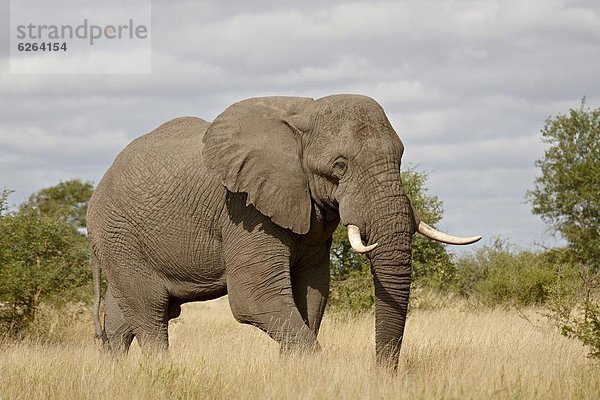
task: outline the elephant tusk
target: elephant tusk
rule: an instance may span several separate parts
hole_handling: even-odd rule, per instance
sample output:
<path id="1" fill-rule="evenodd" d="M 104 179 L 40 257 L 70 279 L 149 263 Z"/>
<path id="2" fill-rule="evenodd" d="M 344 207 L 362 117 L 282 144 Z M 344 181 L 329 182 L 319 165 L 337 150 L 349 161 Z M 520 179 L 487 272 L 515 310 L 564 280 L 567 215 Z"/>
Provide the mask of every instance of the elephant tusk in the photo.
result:
<path id="1" fill-rule="evenodd" d="M 348 238 L 351 245 L 354 251 L 358 253 L 366 253 L 374 249 L 378 245 L 377 243 L 367 246 L 363 245 L 361 237 L 360 230 L 357 226 L 351 224 L 347 226 L 348 234 Z"/>
<path id="2" fill-rule="evenodd" d="M 418 232 L 427 237 L 434 240 L 448 244 L 461 245 L 465 245 L 473 243 L 479 241 L 483 236 L 463 237 L 457 237 L 446 234 L 438 231 L 433 228 L 425 223 L 421 221 L 418 227 Z"/>

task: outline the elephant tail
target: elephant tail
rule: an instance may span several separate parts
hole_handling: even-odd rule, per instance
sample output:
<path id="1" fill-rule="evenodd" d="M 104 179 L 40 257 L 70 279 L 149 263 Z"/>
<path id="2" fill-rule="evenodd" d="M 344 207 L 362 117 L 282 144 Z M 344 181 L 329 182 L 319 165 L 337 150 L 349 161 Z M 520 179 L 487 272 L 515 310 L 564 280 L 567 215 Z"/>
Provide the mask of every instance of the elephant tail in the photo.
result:
<path id="1" fill-rule="evenodd" d="M 95 329 L 95 339 L 102 339 L 103 343 L 105 342 L 105 332 L 100 320 L 101 287 L 101 269 L 99 260 L 92 250 L 91 259 L 91 263 L 93 280 L 94 294 L 93 313 L 93 317 Z"/>

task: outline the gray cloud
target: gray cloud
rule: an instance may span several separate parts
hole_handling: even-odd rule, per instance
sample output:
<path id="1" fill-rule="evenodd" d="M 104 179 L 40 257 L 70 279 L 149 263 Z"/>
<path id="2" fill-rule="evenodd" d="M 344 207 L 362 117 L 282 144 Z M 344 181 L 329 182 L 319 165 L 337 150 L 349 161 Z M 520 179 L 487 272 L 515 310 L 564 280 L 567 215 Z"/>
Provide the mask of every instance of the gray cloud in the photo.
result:
<path id="1" fill-rule="evenodd" d="M 446 212 L 441 227 L 459 234 L 502 235 L 525 247 L 546 239 L 543 225 L 523 200 L 538 171 L 532 165 L 545 151 L 538 135 L 546 117 L 578 106 L 581 98 L 587 95 L 590 106 L 600 107 L 600 6 L 595 1 L 433 1 L 429 2 L 262 1 L 153 1 L 152 52 L 152 75 L 24 76 L 9 74 L 7 53 L 3 51 L 0 65 L 0 184 L 18 190 L 14 201 L 38 189 L 75 176 L 97 181 L 126 142 L 179 115 L 196 115 L 210 120 L 231 103 L 247 97 L 278 94 L 318 97 L 334 93 L 364 93 L 381 102 L 406 147 L 404 162 L 430 172 L 430 191 L 444 200 Z"/>

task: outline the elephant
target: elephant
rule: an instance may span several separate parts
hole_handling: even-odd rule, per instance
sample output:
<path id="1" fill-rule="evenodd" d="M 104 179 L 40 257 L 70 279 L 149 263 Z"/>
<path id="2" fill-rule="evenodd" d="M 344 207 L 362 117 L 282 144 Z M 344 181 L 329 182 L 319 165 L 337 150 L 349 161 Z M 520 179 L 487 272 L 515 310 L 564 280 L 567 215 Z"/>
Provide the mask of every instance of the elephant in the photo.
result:
<path id="1" fill-rule="evenodd" d="M 375 290 L 376 364 L 397 367 L 406 318 L 411 280 L 411 239 L 416 231 L 433 239 L 452 244 L 470 244 L 482 236 L 463 238 L 445 235 L 419 220 L 402 186 L 400 168 L 404 147 L 378 102 L 363 95 L 334 95 L 316 99 L 301 97 L 266 97 L 246 99 L 230 106 L 211 123 L 196 117 L 179 117 L 132 141 L 118 156 L 98 184 L 89 203 L 87 217 L 95 291 L 94 320 L 96 335 L 111 352 L 126 352 L 135 336 L 143 349 L 168 349 L 168 321 L 180 315 L 182 303 L 214 299 L 227 294 L 232 314 L 238 322 L 256 326 L 278 342 L 282 351 L 319 351 L 317 336 L 328 297 L 331 237 L 339 222 L 346 227 L 353 250 L 366 254 L 370 261 Z M 104 297 L 104 326 L 100 321 L 100 273 L 104 274 L 108 285 Z"/>

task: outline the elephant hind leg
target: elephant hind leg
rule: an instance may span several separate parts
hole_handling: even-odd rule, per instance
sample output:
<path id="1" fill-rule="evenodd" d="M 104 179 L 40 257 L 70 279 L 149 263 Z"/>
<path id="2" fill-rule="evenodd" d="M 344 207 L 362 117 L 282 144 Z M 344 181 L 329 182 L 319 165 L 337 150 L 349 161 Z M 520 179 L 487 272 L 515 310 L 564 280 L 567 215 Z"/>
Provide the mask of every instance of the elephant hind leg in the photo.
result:
<path id="1" fill-rule="evenodd" d="M 106 305 L 107 313 L 105 321 L 105 330 L 110 349 L 114 352 L 119 353 L 127 352 L 134 337 L 144 352 L 162 352 L 168 348 L 168 302 L 166 291 L 151 281 L 145 282 L 136 281 L 137 286 L 145 289 L 141 291 L 129 285 L 117 291 L 114 287 L 107 290 Z"/>
<path id="2" fill-rule="evenodd" d="M 129 325 L 112 292 L 110 284 L 106 291 L 105 298 L 104 331 L 102 339 L 105 348 L 116 354 L 123 353 L 127 353 L 134 337 L 133 328 Z"/>
<path id="3" fill-rule="evenodd" d="M 167 351 L 168 343 L 169 301 L 167 292 L 156 280 L 148 279 L 148 280 L 135 282 L 138 286 L 143 288 L 142 291 L 131 288 L 126 292 L 127 296 L 119 299 L 124 308 L 124 314 L 142 350 L 150 353 Z"/>

